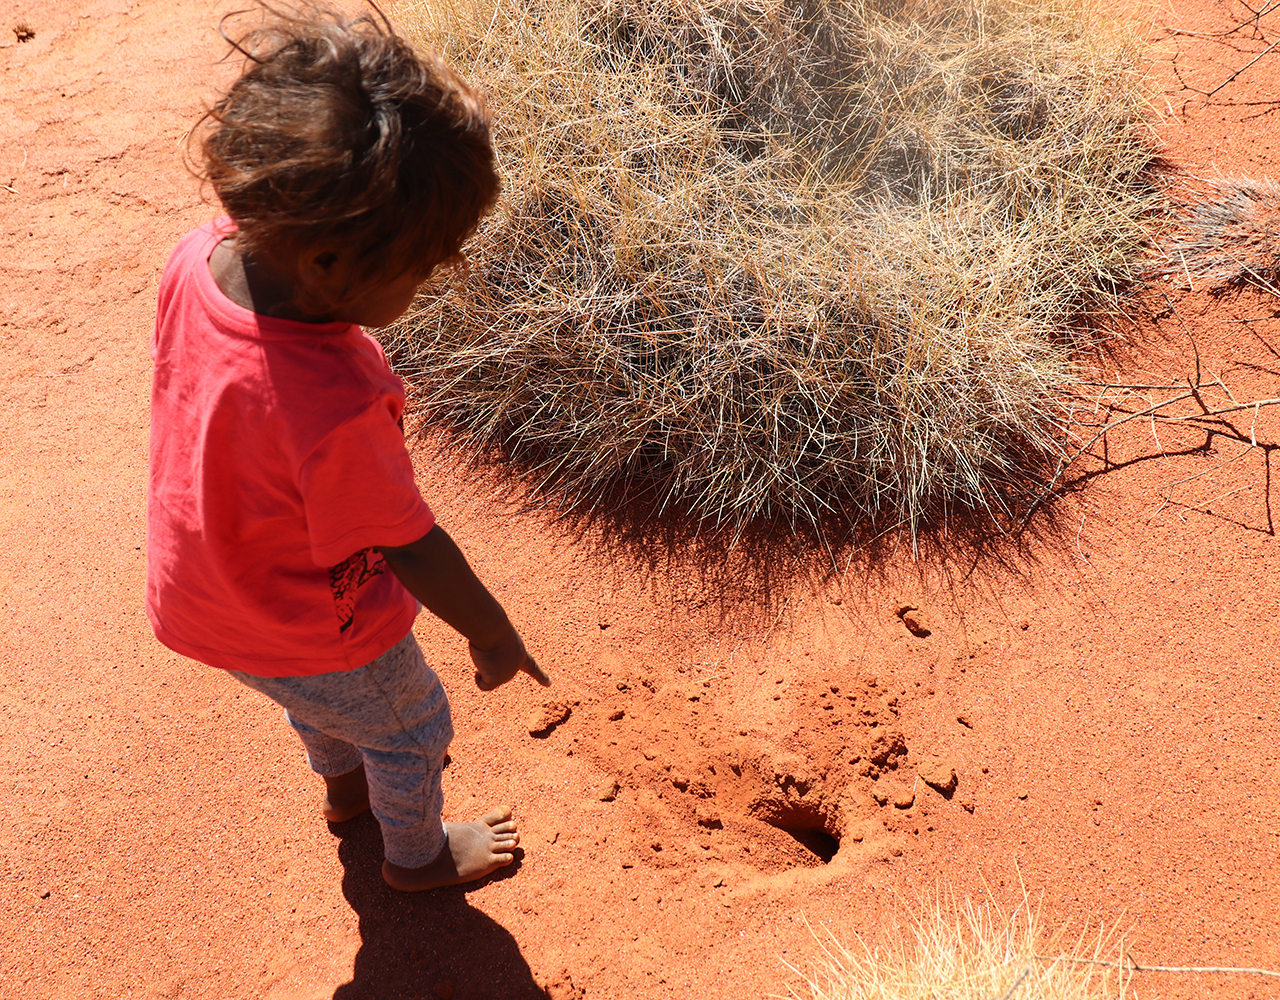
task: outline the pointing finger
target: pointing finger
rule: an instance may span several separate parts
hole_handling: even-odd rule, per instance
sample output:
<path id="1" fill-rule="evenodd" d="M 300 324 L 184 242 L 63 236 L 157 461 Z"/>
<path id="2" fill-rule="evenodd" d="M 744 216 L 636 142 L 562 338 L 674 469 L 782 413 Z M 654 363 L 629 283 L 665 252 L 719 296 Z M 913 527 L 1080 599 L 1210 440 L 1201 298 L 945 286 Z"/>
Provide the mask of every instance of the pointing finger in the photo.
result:
<path id="1" fill-rule="evenodd" d="M 552 682 L 550 678 L 542 668 L 538 666 L 531 656 L 526 656 L 526 660 L 521 669 L 534 679 L 540 685 L 546 687 L 551 686 Z"/>

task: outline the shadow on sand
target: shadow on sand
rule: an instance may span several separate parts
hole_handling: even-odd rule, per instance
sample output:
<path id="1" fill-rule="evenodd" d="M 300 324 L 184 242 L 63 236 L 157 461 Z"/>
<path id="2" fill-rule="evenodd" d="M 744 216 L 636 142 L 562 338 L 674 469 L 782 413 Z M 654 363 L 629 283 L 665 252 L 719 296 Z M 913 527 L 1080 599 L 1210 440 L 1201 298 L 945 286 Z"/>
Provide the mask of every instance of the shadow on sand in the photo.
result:
<path id="1" fill-rule="evenodd" d="M 618 481 L 593 493 L 589 504 L 549 483 L 539 487 L 526 465 L 503 453 L 477 454 L 443 428 L 421 421 L 412 433 L 415 455 L 424 466 L 448 470 L 474 493 L 507 510 L 512 518 L 537 523 L 585 564 L 604 568 L 619 578 L 672 602 L 672 612 L 683 616 L 689 607 L 705 607 L 744 630 L 777 619 L 797 589 L 857 592 L 904 579 L 923 583 L 926 575 L 945 586 L 975 585 L 999 592 L 1010 577 L 1030 576 L 1038 560 L 1060 553 L 1069 559 L 1076 540 L 1075 525 L 1062 521 L 1056 501 L 1077 489 L 1076 482 L 1060 481 L 1050 497 L 1039 497 L 1039 488 L 1053 473 L 1053 464 L 1043 457 L 1028 453 L 1021 473 L 1023 490 L 992 495 L 993 510 L 978 511 L 955 504 L 939 503 L 924 512 L 914 531 L 905 523 L 859 516 L 857 520 L 838 513 L 819 523 L 781 517 L 760 517 L 744 523 L 713 525 L 641 484 Z"/>
<path id="2" fill-rule="evenodd" d="M 356 819 L 330 828 L 340 838 L 339 857 L 344 869 L 341 891 L 358 916 L 361 945 L 355 959 L 352 981 L 336 988 L 333 1000 L 435 1000 L 446 996 L 458 1000 L 546 1000 L 546 993 L 539 987 L 512 934 L 485 914 L 469 905 L 465 893 L 492 880 L 510 877 L 519 869 L 520 860 L 484 881 L 417 894 L 400 893 L 388 887 L 381 877 L 383 846 L 378 824 L 368 812 Z"/>

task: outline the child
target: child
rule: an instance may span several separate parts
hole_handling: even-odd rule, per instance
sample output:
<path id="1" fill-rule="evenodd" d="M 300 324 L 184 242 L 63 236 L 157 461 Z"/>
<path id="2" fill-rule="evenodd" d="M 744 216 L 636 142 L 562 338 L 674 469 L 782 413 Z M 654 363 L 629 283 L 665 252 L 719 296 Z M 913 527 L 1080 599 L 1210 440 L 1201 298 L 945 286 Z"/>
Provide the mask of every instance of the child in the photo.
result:
<path id="1" fill-rule="evenodd" d="M 490 691 L 522 672 L 549 685 L 499 604 L 475 575 L 419 494 L 403 438 L 404 388 L 362 326 L 384 326 L 402 315 L 432 268 L 452 259 L 500 190 L 485 112 L 474 92 L 436 57 L 418 54 L 385 23 L 367 16 L 350 19 L 316 5 L 284 12 L 264 6 L 264 24 L 233 44 L 246 58 L 246 70 L 207 116 L 202 172 L 230 216 L 191 232 L 177 246 L 162 276 L 155 332 L 148 529 L 147 612 L 158 639 L 175 651 L 226 671 L 283 705 L 327 791 L 321 812 L 338 823 L 371 807 L 384 832 L 386 882 L 406 892 L 477 879 L 512 861 L 519 836 L 509 808 L 499 807 L 474 822 L 442 824 L 441 768 L 452 731 L 447 697 L 409 630 L 421 603 L 468 639 L 478 687 Z"/>

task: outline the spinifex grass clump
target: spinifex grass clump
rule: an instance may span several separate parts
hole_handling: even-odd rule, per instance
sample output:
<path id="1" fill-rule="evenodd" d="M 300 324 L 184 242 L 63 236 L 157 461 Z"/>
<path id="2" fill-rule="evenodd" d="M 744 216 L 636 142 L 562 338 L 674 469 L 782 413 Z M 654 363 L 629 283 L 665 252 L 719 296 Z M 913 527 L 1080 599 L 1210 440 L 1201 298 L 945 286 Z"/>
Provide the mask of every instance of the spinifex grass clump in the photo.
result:
<path id="1" fill-rule="evenodd" d="M 1184 287 L 1220 290 L 1231 285 L 1254 284 L 1274 292 L 1280 277 L 1280 184 L 1271 179 L 1221 178 L 1210 183 L 1207 191 L 1189 192 L 1176 228 L 1163 242 L 1164 263 L 1156 272 L 1175 279 Z"/>
<path id="2" fill-rule="evenodd" d="M 938 900 L 925 907 L 896 938 L 874 949 L 860 942 L 847 948 L 828 933 L 828 941 L 819 940 L 820 957 L 807 969 L 797 969 L 806 983 L 789 991 L 796 1000 L 945 1000 L 1122 1000 L 1131 995 L 1123 969 L 1123 941 L 1115 931 L 1104 928 L 1072 938 L 1063 930 L 1048 932 L 1039 914 L 1025 904 L 1009 916 L 988 905 Z"/>
<path id="3" fill-rule="evenodd" d="M 805 523 L 907 523 L 949 506 L 1009 508 L 1034 480 L 1037 458 L 1057 448 L 1058 394 L 1070 374 L 1072 341 L 1063 333 L 1081 310 L 1105 305 L 1134 274 L 1148 234 L 1150 192 L 1134 51 L 1100 34 L 1098 17 L 1078 4 L 1011 0 L 908 0 L 744 3 L 733 0 L 526 0 L 465 6 L 457 1 L 399 7 L 400 17 L 488 91 L 506 189 L 503 203 L 469 247 L 469 267 L 442 282 L 395 332 L 390 345 L 433 418 L 479 449 L 514 461 L 568 505 L 587 505 L 616 486 L 639 488 L 715 524 L 779 515 Z"/>

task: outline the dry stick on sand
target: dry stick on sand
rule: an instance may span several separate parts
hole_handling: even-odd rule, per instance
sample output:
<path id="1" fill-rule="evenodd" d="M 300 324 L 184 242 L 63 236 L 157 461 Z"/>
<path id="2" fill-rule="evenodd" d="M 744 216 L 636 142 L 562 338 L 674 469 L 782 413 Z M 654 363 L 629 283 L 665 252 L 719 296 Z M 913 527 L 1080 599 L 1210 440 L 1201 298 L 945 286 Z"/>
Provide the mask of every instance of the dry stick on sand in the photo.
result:
<path id="1" fill-rule="evenodd" d="M 1184 974 L 1248 974 L 1280 979 L 1280 971 L 1249 967 L 1211 966 L 1173 966 L 1141 965 L 1134 961 L 1130 955 L 1126 954 L 1124 961 L 1116 962 L 1063 955 L 1055 956 L 1035 956 L 1038 960 L 1093 965 L 1107 967 L 1131 973 L 1142 972 L 1154 972 Z"/>
<path id="2" fill-rule="evenodd" d="M 1211 33 L 1202 33 L 1173 29 L 1169 30 L 1169 36 L 1187 36 L 1214 39 L 1221 41 L 1249 26 L 1253 26 L 1255 39 L 1262 35 L 1262 18 L 1280 8 L 1280 2 L 1273 0 L 1256 10 L 1242 1 L 1243 6 L 1250 11 L 1251 16 L 1227 31 Z M 1177 57 L 1175 54 L 1172 64 L 1174 75 L 1183 88 L 1201 96 L 1206 102 L 1251 67 L 1275 49 L 1280 43 L 1279 39 L 1272 43 L 1242 66 L 1231 72 L 1229 76 L 1211 90 L 1205 91 L 1190 85 L 1182 76 L 1177 64 Z"/>
<path id="3" fill-rule="evenodd" d="M 1213 39 L 1220 39 L 1228 37 L 1252 25 L 1256 32 L 1260 27 L 1261 18 L 1280 8 L 1280 0 L 1274 0 L 1256 11 L 1246 3 L 1242 4 L 1250 11 L 1252 16 L 1233 27 L 1224 31 L 1214 32 L 1199 32 L 1175 28 L 1167 28 L 1169 36 L 1177 36 Z"/>
<path id="4" fill-rule="evenodd" d="M 1230 413 L 1253 409 L 1257 413 L 1261 408 L 1280 405 L 1280 398 L 1257 400 L 1214 409 L 1208 409 L 1199 393 L 1200 386 L 1188 380 L 1190 391 L 1162 401 L 1108 423 L 1099 430 L 1083 445 L 1071 455 L 1061 460 L 1058 468 L 1047 487 L 1028 512 L 1027 519 L 1051 495 L 1062 475 L 1070 465 L 1084 455 L 1109 432 L 1126 423 L 1142 417 L 1148 417 L 1162 423 L 1199 425 L 1202 421 L 1219 427 L 1204 427 L 1203 429 L 1235 437 L 1239 434 L 1225 421 L 1218 418 Z M 1202 407 L 1202 413 L 1178 415 L 1165 415 L 1159 411 L 1190 399 L 1196 399 Z M 1251 427 L 1249 441 L 1252 448 L 1260 447 L 1256 440 L 1255 427 Z"/>
<path id="5" fill-rule="evenodd" d="M 1072 453 L 1061 458 L 1053 476 L 1022 519 L 1020 527 L 1024 527 L 1043 503 L 1050 498 L 1068 468 L 1087 453 L 1111 431 L 1131 421 L 1145 417 L 1154 423 L 1196 426 L 1205 431 L 1248 442 L 1249 447 L 1224 465 L 1236 460 L 1259 446 L 1256 436 L 1257 417 L 1261 409 L 1280 405 L 1280 397 L 1238 403 L 1229 389 L 1216 374 L 1206 386 L 1197 346 L 1192 341 L 1196 364 L 1196 375 L 1186 381 L 1187 390 L 1106 423 Z M 1223 417 L 1227 415 L 1251 409 L 1254 415 L 1247 437 Z M 1204 398 L 1205 389 L 1215 384 L 1233 401 L 1231 405 L 1211 408 Z M 1135 386 L 1126 384 L 1082 383 L 1107 390 L 1130 391 L 1136 389 L 1173 389 L 1172 385 Z M 1166 414 L 1169 408 L 1193 399 L 1201 412 L 1185 414 Z M 1187 481 L 1207 473 L 1200 473 L 1178 483 Z M 1094 407 L 1100 404 L 1101 395 Z"/>
<path id="6" fill-rule="evenodd" d="M 1280 43 L 1279 38 L 1255 56 L 1247 63 L 1233 72 L 1224 80 L 1211 90 L 1206 91 L 1196 88 L 1185 81 L 1175 63 L 1173 68 L 1176 77 L 1185 89 L 1202 96 L 1206 101 L 1215 95 L 1261 59 L 1272 52 Z"/>

